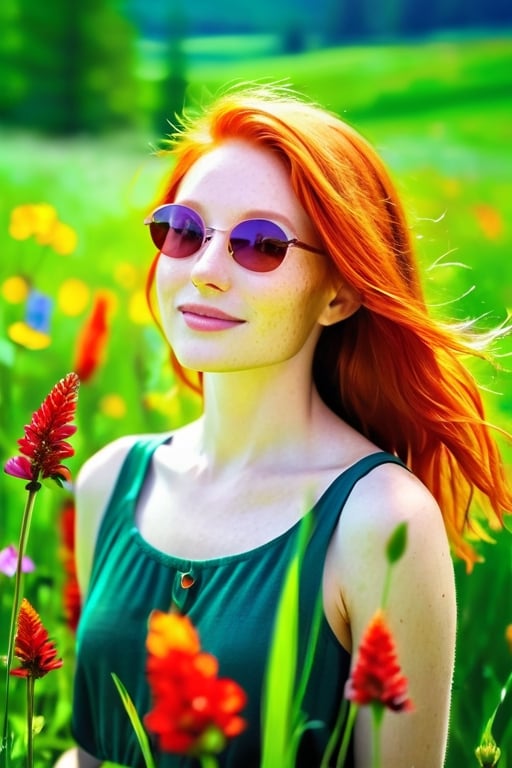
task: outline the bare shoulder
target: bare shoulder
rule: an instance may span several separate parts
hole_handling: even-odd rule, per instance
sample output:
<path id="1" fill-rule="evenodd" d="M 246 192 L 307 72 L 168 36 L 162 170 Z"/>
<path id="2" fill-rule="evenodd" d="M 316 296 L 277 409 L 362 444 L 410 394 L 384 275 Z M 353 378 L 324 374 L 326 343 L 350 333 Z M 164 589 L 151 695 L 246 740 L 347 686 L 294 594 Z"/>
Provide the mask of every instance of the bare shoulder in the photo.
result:
<path id="1" fill-rule="evenodd" d="M 405 717 L 386 719 L 382 733 L 383 764 L 424 767 L 443 764 L 446 742 L 455 647 L 456 609 L 454 573 L 447 536 L 440 509 L 430 493 L 418 479 L 400 465 L 388 464 L 377 467 L 356 485 L 343 511 L 329 554 L 329 601 L 338 601 L 331 613 L 333 627 L 338 622 L 340 641 L 346 640 L 352 650 L 357 649 L 370 620 L 382 603 L 383 587 L 389 574 L 385 547 L 398 523 L 407 523 L 407 545 L 403 557 L 393 566 L 385 608 L 386 618 L 394 637 L 401 665 L 409 681 L 409 691 L 416 710 Z M 365 714 L 356 725 L 357 765 L 369 765 L 370 722 Z"/>
<path id="2" fill-rule="evenodd" d="M 404 467 L 393 463 L 386 463 L 375 468 L 357 483 L 348 500 L 339 524 L 344 530 L 346 535 L 354 536 L 363 535 L 366 540 L 370 539 L 378 543 L 386 539 L 399 523 L 405 522 L 412 531 L 418 530 L 446 541 L 446 536 L 441 512 L 435 498 L 419 479 Z"/>
<path id="3" fill-rule="evenodd" d="M 129 451 L 137 440 L 139 436 L 131 435 L 122 437 L 106 445 L 85 461 L 78 474 L 76 484 L 77 494 L 86 494 L 93 493 L 98 496 L 109 492 L 116 478 Z"/>
<path id="4" fill-rule="evenodd" d="M 393 602 L 402 606 L 415 601 L 429 603 L 447 594 L 454 603 L 453 570 L 447 534 L 439 506 L 429 490 L 409 471 L 397 464 L 384 464 L 375 469 L 357 483 L 346 504 L 333 540 L 330 557 L 349 622 L 356 636 L 379 604 L 387 568 L 386 546 L 392 533 L 400 523 L 407 523 L 407 545 L 405 555 L 395 568 L 393 576 Z"/>
<path id="5" fill-rule="evenodd" d="M 129 435 L 118 439 L 108 444 L 90 457 L 81 467 L 76 480 L 75 494 L 77 515 L 76 528 L 76 537 L 77 545 L 76 549 L 78 577 L 82 594 L 86 592 L 92 565 L 94 548 L 98 532 L 104 513 L 115 487 L 116 482 L 124 462 L 132 446 L 140 439 L 147 436 L 135 435 Z"/>

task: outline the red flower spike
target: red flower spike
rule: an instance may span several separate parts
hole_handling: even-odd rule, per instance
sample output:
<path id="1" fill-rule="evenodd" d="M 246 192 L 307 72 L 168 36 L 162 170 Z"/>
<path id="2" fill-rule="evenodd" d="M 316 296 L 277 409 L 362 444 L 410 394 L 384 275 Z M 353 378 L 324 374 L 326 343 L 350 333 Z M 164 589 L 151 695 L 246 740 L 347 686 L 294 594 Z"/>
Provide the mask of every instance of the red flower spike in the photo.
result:
<path id="1" fill-rule="evenodd" d="M 398 661 L 393 636 L 385 621 L 382 611 L 378 611 L 366 629 L 360 645 L 354 668 L 345 687 L 345 697 L 357 704 L 362 705 L 378 704 L 395 711 L 409 711 L 413 709 L 412 701 L 408 697 L 406 677 L 402 674 Z"/>
<path id="2" fill-rule="evenodd" d="M 75 350 L 75 359 L 74 368 L 81 382 L 86 382 L 90 380 L 101 365 L 105 356 L 109 335 L 109 315 L 111 308 L 111 297 L 106 293 L 100 293 L 95 299 L 91 313 L 85 322 L 77 338 Z"/>
<path id="3" fill-rule="evenodd" d="M 30 424 L 25 426 L 25 436 L 17 441 L 22 455 L 10 459 L 5 463 L 4 471 L 8 474 L 36 483 L 41 479 L 50 478 L 58 482 L 71 479 L 70 471 L 60 462 L 74 455 L 74 450 L 66 439 L 75 433 L 76 427 L 71 423 L 75 415 L 79 384 L 79 379 L 76 373 L 70 373 L 55 385 L 40 407 L 33 415 Z"/>
<path id="4" fill-rule="evenodd" d="M 81 596 L 77 576 L 75 556 L 75 506 L 73 500 L 69 499 L 65 501 L 61 508 L 60 524 L 61 534 L 61 543 L 60 556 L 63 564 L 65 576 L 63 598 L 66 622 L 72 632 L 76 631 L 81 613 Z"/>
<path id="5" fill-rule="evenodd" d="M 215 657 L 200 650 L 196 632 L 187 617 L 155 611 L 151 616 L 147 644 L 148 650 L 147 675 L 153 698 L 153 709 L 145 716 L 145 723 L 148 729 L 157 735 L 161 749 L 165 752 L 195 755 L 218 753 L 225 747 L 226 740 L 240 734 L 247 725 L 239 713 L 246 703 L 246 694 L 237 683 L 231 680 L 217 678 L 218 664 Z"/>
<path id="6" fill-rule="evenodd" d="M 14 654 L 21 663 L 21 667 L 10 670 L 10 674 L 15 676 L 39 678 L 44 676 L 49 672 L 62 666 L 64 661 L 56 658 L 57 652 L 55 647 L 49 639 L 48 633 L 42 623 L 38 614 L 25 597 L 22 601 L 18 617 L 18 624 L 14 647 Z"/>

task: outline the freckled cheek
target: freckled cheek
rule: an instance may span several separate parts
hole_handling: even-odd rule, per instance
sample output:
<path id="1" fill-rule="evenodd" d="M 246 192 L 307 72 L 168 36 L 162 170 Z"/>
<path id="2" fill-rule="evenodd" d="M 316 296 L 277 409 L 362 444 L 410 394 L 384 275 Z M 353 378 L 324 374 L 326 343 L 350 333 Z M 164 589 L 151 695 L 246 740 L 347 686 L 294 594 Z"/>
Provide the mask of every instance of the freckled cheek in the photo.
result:
<path id="1" fill-rule="evenodd" d="M 282 296 L 274 296 L 267 301 L 259 304 L 257 313 L 261 321 L 262 334 L 261 335 L 261 345 L 268 343 L 267 333 L 275 339 L 276 348 L 299 341 L 303 342 L 316 324 L 318 302 L 315 301 L 316 293 L 310 285 L 304 285 L 288 291 Z"/>

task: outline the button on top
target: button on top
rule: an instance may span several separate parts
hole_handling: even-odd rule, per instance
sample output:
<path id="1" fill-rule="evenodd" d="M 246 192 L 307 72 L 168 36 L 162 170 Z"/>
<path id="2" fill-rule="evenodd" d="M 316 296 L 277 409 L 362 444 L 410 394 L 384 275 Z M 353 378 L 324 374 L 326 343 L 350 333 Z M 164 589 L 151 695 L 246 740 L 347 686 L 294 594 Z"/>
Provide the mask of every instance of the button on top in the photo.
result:
<path id="1" fill-rule="evenodd" d="M 186 572 L 181 574 L 181 580 L 180 578 L 181 587 L 184 589 L 189 589 L 195 583 L 195 579 L 194 578 L 190 572 Z"/>

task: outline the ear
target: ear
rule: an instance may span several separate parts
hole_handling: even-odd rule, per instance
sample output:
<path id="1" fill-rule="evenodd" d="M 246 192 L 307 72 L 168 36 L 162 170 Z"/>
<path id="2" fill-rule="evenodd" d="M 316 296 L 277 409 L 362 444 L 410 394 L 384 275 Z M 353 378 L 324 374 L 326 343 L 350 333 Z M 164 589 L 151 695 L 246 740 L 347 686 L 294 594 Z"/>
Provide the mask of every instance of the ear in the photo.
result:
<path id="1" fill-rule="evenodd" d="M 333 325 L 349 317 L 357 311 L 362 303 L 360 295 L 351 287 L 343 283 L 337 287 L 335 295 L 321 313 L 319 320 L 320 325 L 327 326 Z"/>

